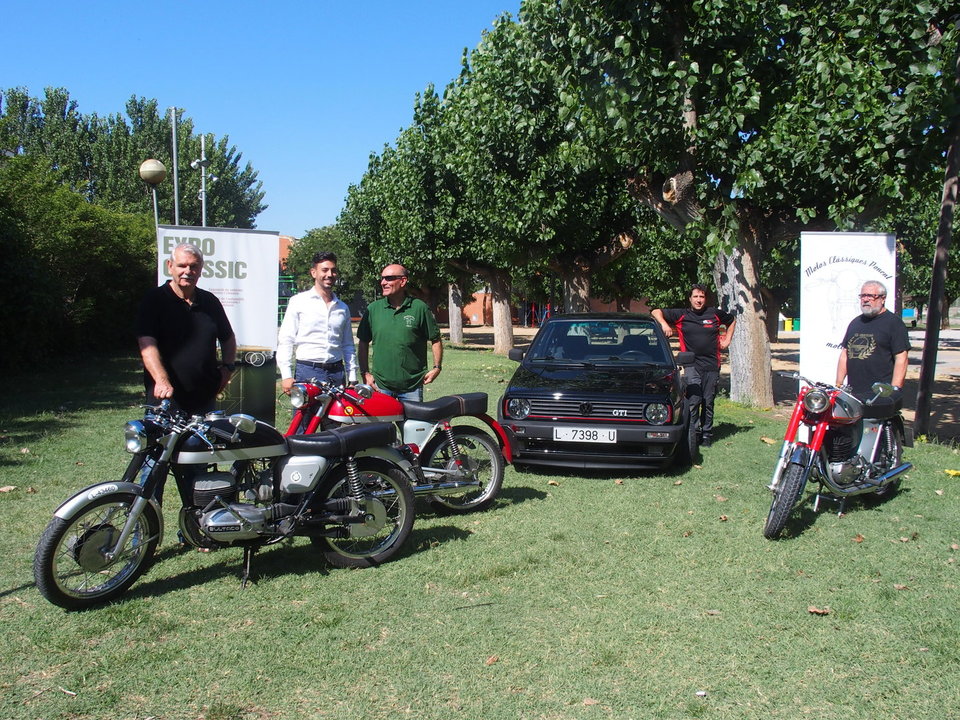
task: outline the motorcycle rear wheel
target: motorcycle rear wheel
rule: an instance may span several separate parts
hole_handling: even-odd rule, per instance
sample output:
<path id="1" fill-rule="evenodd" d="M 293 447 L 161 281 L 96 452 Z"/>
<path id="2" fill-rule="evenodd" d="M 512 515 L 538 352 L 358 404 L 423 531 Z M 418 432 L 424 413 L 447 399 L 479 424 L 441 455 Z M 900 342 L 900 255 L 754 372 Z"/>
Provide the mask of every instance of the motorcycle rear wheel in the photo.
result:
<path id="1" fill-rule="evenodd" d="M 880 451 L 882 455 L 879 465 L 886 470 L 890 470 L 902 464 L 903 448 L 903 434 L 899 427 L 892 425 L 884 429 L 884 435 L 883 444 Z M 873 494 L 873 498 L 884 499 L 890 497 L 896 493 L 902 480 L 902 476 L 898 476 L 887 485 L 879 489 Z"/>
<path id="2" fill-rule="evenodd" d="M 470 426 L 454 426 L 452 431 L 465 466 L 464 479 L 479 481 L 480 488 L 471 488 L 459 495 L 429 495 L 429 504 L 437 511 L 452 514 L 462 514 L 486 509 L 496 500 L 503 483 L 505 463 L 498 443 L 486 432 Z M 442 433 L 434 443 L 428 444 L 420 458 L 421 466 L 430 481 L 429 467 L 453 471 L 457 469 L 457 459 L 452 450 L 450 440 Z M 457 476 L 442 475 L 437 477 L 438 481 Z"/>
<path id="3" fill-rule="evenodd" d="M 160 537 L 160 519 L 153 505 L 147 505 L 137 521 L 123 551 L 111 562 L 102 555 L 102 549 L 115 543 L 129 515 L 137 495 L 127 492 L 103 495 L 90 501 L 67 520 L 56 517 L 50 521 L 39 540 L 33 566 L 35 582 L 40 593 L 51 603 L 70 610 L 81 609 L 108 602 L 122 594 L 146 571 L 153 559 Z"/>
<path id="4" fill-rule="evenodd" d="M 328 562 L 337 567 L 370 567 L 387 561 L 399 551 L 411 532 L 414 520 L 414 496 L 406 475 L 398 468 L 380 459 L 365 457 L 356 459 L 364 492 L 365 511 L 370 518 L 369 522 L 344 525 L 348 537 L 312 537 L 311 542 L 320 548 Z M 317 491 L 317 503 L 333 498 L 348 497 L 347 468 L 342 464 L 323 483 Z"/>
<path id="5" fill-rule="evenodd" d="M 777 538 L 783 530 L 792 511 L 802 493 L 804 485 L 804 467 L 796 463 L 788 463 L 781 473 L 779 482 L 775 490 L 769 513 L 764 526 L 763 533 L 766 538 L 771 539 Z"/>

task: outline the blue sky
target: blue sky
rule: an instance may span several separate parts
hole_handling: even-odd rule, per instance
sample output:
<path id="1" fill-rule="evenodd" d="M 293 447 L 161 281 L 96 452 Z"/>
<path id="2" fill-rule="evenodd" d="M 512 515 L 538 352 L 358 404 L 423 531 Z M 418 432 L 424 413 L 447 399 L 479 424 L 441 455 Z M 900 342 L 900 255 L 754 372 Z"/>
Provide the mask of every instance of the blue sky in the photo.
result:
<path id="1" fill-rule="evenodd" d="M 135 2 L 25 2 L 18 0 L 4 8 L 5 33 L 0 48 L 0 88 L 23 86 L 37 98 L 47 86 L 67 88 L 82 113 L 121 113 L 131 95 L 157 99 L 160 107 L 178 106 L 194 121 L 195 131 L 227 136 L 259 173 L 269 208 L 258 217 L 256 227 L 298 237 L 309 229 L 334 223 L 350 184 L 360 181 L 371 152 L 378 152 L 411 122 L 414 96 L 432 82 L 440 91 L 458 74 L 464 48 L 473 49 L 497 16 L 507 12 L 516 17 L 521 0 L 319 0 L 296 2 L 285 0 L 214 0 Z M 172 223 L 172 208 L 161 208 L 161 222 Z"/>

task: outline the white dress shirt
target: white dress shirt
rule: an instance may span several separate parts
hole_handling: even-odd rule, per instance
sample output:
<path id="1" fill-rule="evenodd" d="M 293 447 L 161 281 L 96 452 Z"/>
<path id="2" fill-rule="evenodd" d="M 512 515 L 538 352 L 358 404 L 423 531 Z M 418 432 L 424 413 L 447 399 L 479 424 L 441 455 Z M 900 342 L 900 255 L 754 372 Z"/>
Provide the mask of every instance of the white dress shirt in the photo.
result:
<path id="1" fill-rule="evenodd" d="M 282 379 L 293 378 L 295 359 L 319 363 L 331 363 L 342 359 L 347 382 L 356 382 L 358 368 L 354 341 L 352 333 L 350 312 L 348 306 L 335 295 L 328 305 L 313 287 L 293 296 L 290 300 L 278 333 L 277 363 Z"/>

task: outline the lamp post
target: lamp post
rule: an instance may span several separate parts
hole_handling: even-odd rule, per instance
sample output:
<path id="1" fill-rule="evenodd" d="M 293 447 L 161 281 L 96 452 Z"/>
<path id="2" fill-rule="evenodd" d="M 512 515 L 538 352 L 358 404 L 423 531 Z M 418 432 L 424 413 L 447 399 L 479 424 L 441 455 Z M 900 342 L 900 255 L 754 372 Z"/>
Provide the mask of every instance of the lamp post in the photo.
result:
<path id="1" fill-rule="evenodd" d="M 178 177 L 178 151 L 177 128 L 178 119 L 177 114 L 177 108 L 174 106 L 170 108 L 171 114 L 172 138 L 172 158 L 173 180 L 174 202 L 174 215 L 175 225 L 180 226 L 179 188 Z"/>
<path id="2" fill-rule="evenodd" d="M 199 168 L 201 171 L 201 187 L 198 196 L 201 201 L 202 215 L 202 226 L 206 228 L 207 224 L 207 168 L 210 163 L 205 154 L 205 134 L 201 134 L 201 156 L 199 160 L 193 160 L 190 165 L 195 170 Z M 210 175 L 211 182 L 215 182 L 218 178 L 214 175 Z"/>
<path id="3" fill-rule="evenodd" d="M 166 178 L 166 169 L 161 161 L 154 159 L 146 159 L 139 167 L 139 177 L 151 187 L 152 194 L 155 225 L 159 226 L 157 195 L 156 186 Z"/>

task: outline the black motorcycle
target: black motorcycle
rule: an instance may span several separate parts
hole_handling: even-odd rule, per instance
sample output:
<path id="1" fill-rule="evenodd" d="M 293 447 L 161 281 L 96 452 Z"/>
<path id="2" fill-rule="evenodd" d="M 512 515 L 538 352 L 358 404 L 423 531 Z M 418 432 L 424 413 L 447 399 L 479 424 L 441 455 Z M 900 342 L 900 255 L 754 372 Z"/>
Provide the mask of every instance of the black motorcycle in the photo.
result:
<path id="1" fill-rule="evenodd" d="M 331 564 L 341 567 L 363 567 L 382 563 L 396 554 L 410 533 L 414 518 L 414 500 L 410 484 L 414 468 L 391 446 L 395 441 L 395 427 L 386 423 L 341 428 L 309 435 L 285 437 L 273 427 L 244 414 L 187 417 L 165 402 L 148 408 L 144 419 L 126 423 L 124 444 L 133 457 L 120 481 L 99 483 L 78 492 L 58 508 L 40 538 L 33 565 L 37 587 L 48 601 L 72 610 L 110 601 L 125 592 L 150 565 L 163 534 L 162 512 L 155 496 L 169 474 L 175 478 L 180 497 L 179 534 L 186 545 L 212 549 L 235 546 L 244 548 L 243 585 L 248 581 L 254 550 L 295 536 L 309 537 Z"/>

